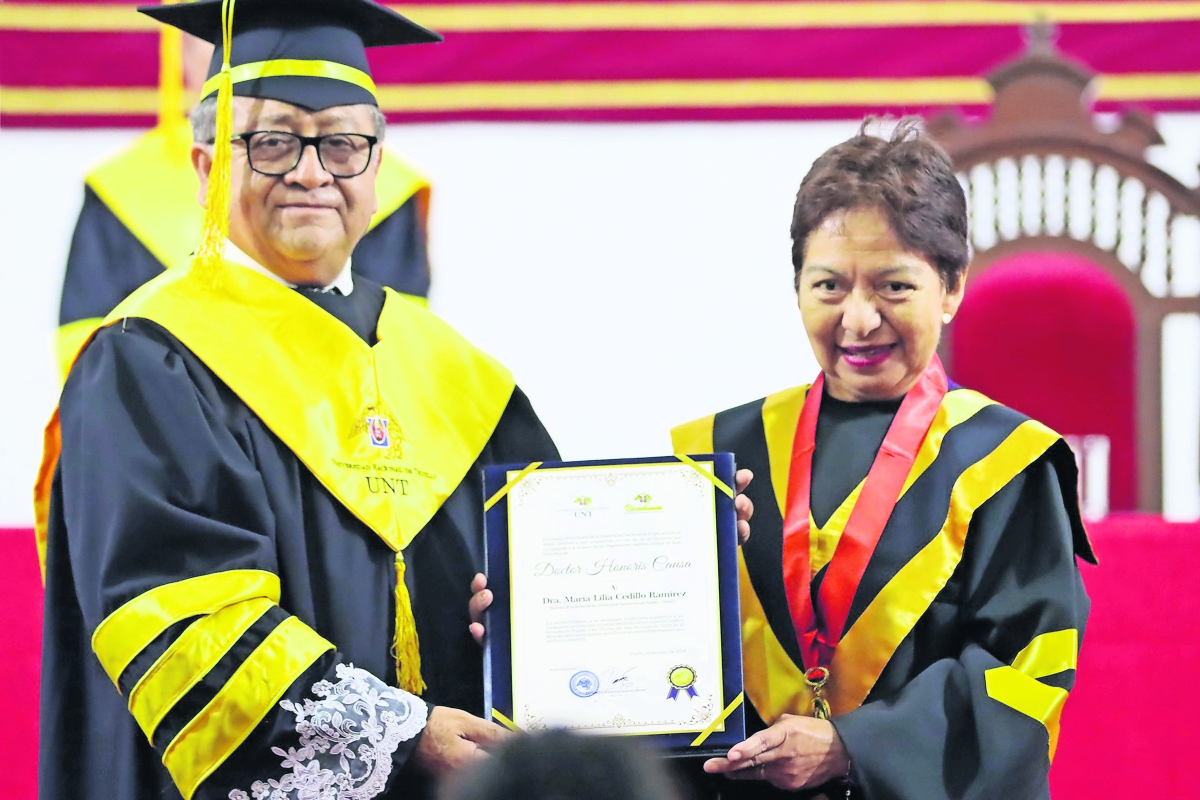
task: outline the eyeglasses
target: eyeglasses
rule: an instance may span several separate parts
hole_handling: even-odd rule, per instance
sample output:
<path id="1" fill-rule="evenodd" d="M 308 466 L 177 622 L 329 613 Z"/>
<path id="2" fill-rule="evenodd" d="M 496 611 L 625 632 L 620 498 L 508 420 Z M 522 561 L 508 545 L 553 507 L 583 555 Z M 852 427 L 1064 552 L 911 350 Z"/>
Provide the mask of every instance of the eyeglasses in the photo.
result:
<path id="1" fill-rule="evenodd" d="M 288 132 L 270 131 L 251 131 L 232 137 L 245 143 L 250 165 L 254 171 L 267 176 L 280 177 L 294 170 L 299 164 L 305 149 L 310 145 L 315 148 L 321 166 L 335 178 L 351 178 L 362 174 L 368 167 L 374 147 L 378 141 L 377 137 L 361 134 L 346 133 L 307 137 Z"/>

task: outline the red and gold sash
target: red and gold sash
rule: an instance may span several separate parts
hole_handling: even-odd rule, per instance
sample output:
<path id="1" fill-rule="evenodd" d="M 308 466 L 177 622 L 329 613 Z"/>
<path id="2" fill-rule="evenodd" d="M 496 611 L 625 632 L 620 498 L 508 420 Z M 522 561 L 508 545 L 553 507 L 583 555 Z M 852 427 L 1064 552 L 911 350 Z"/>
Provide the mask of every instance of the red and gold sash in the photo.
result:
<path id="1" fill-rule="evenodd" d="M 874 461 L 841 536 L 814 603 L 811 590 L 810 547 L 810 487 L 816 428 L 825 377 L 820 375 L 807 394 L 796 429 L 790 465 L 787 506 L 783 531 L 783 568 L 789 608 L 805 668 L 828 668 L 841 638 L 854 596 L 891 514 L 947 390 L 947 378 L 937 355 L 914 386 L 906 395 Z"/>
<path id="2" fill-rule="evenodd" d="M 962 556 L 971 520 L 978 508 L 1061 438 L 1036 420 L 1023 420 L 1003 433 L 999 444 L 965 462 L 960 458 L 940 459 L 944 438 L 961 425 L 976 427 L 990 439 L 1011 423 L 976 420 L 979 413 L 994 402 L 972 390 L 956 389 L 944 394 L 899 491 L 901 499 L 928 470 L 950 470 L 953 487 L 945 520 L 938 530 L 908 530 L 908 520 L 891 521 L 905 526 L 904 537 L 916 537 L 919 551 L 871 598 L 849 628 L 842 631 L 828 666 L 831 675 L 824 689 L 832 715 L 848 712 L 862 705 L 892 657 L 954 573 Z M 768 396 L 757 405 L 756 419 L 743 419 L 737 428 L 726 428 L 719 442 L 713 440 L 717 416 L 731 424 L 736 409 L 683 424 L 671 431 L 675 452 L 706 453 L 718 449 L 736 452 L 741 466 L 754 466 L 759 482 L 769 475 L 774 505 L 782 522 L 787 516 L 792 461 L 799 419 L 807 398 L 819 387 L 800 386 Z M 750 575 L 744 552 L 738 555 L 742 623 L 744 680 L 747 696 L 768 725 L 784 714 L 808 714 L 815 699 L 802 670 L 781 644 L 781 636 L 794 633 L 773 630 Z M 754 536 L 771 535 L 758 530 Z"/>

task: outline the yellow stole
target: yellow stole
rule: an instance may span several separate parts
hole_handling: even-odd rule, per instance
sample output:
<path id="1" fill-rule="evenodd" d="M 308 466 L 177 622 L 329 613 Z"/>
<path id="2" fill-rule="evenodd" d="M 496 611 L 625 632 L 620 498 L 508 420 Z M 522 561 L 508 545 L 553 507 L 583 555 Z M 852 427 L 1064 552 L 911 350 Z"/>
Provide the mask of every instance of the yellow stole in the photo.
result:
<path id="1" fill-rule="evenodd" d="M 199 242 L 203 215 L 198 199 L 199 183 L 190 159 L 192 144 L 192 130 L 186 119 L 178 119 L 154 128 L 93 169 L 86 177 L 86 184 L 140 242 L 167 268 L 185 263 Z"/>
<path id="2" fill-rule="evenodd" d="M 835 654 L 826 696 L 835 715 L 860 707 L 895 652 L 952 575 L 961 558 L 970 521 L 977 508 L 1043 454 L 1060 437 L 1042 424 L 1030 419 L 1017 427 L 996 449 L 961 474 L 954 484 L 948 517 L 935 537 L 880 591 L 845 634 Z M 802 669 L 794 663 L 771 628 L 752 585 L 743 555 L 739 552 L 739 575 L 743 641 L 743 668 L 746 693 L 765 722 L 771 724 L 785 713 L 807 715 L 813 698 L 805 684 Z M 766 397 L 761 410 L 773 491 L 781 519 L 786 518 L 786 498 L 794 434 L 808 386 L 800 386 Z M 903 487 L 901 498 L 937 457 L 946 433 L 994 402 L 976 392 L 960 389 L 947 393 Z M 676 453 L 705 453 L 713 451 L 713 415 L 672 429 L 673 446 Z M 853 495 L 824 527 L 827 535 L 838 536 L 852 509 Z"/>
<path id="3" fill-rule="evenodd" d="M 213 279 L 201 278 L 192 268 L 169 270 L 140 288 L 107 317 L 105 325 L 131 317 L 150 319 L 164 327 L 213 371 L 273 431 L 331 493 L 398 554 L 397 613 L 409 616 L 398 620 L 398 647 L 405 648 L 404 629 L 411 624 L 400 552 L 427 523 L 464 478 L 495 429 L 515 387 L 512 376 L 502 365 L 470 344 L 436 316 L 389 289 L 377 329 L 378 344 L 369 346 L 347 326 L 286 286 L 246 268 L 227 263 Z M 38 547 L 44 570 L 50 488 L 61 445 L 57 408 L 46 430 L 44 455 L 35 495 Z M 402 685 L 418 685 L 402 676 Z"/>

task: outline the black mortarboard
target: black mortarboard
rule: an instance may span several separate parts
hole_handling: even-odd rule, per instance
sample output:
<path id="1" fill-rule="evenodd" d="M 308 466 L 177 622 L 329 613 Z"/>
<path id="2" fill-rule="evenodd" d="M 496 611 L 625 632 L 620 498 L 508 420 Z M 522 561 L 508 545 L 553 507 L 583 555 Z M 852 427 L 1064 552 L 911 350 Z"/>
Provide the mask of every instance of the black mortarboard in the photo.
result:
<path id="1" fill-rule="evenodd" d="M 314 110 L 349 104 L 378 104 L 364 48 L 437 42 L 443 38 L 373 0 L 236 0 L 230 58 L 234 95 L 274 99 Z M 222 0 L 199 0 L 189 3 L 140 7 L 138 11 L 216 45 L 202 97 L 215 93 L 223 59 L 222 32 Z"/>

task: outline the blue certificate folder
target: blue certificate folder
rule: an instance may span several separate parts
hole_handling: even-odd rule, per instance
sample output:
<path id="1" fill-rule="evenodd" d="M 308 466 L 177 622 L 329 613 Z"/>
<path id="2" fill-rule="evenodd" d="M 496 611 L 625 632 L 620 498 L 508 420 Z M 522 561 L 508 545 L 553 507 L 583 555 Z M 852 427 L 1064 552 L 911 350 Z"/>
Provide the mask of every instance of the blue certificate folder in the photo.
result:
<path id="1" fill-rule="evenodd" d="M 548 470 L 689 464 L 713 484 L 713 522 L 693 528 L 693 535 L 706 541 L 710 524 L 716 533 L 716 603 L 703 605 L 719 615 L 719 623 L 703 627 L 719 634 L 719 662 L 720 682 L 719 693 L 708 674 L 708 705 L 696 706 L 711 716 L 697 730 L 661 732 L 618 727 L 593 732 L 635 735 L 664 749 L 670 756 L 706 756 L 721 754 L 745 738 L 736 520 L 731 488 L 735 486 L 735 462 L 731 452 L 680 457 L 670 456 L 612 460 L 486 466 L 484 475 L 485 519 L 485 569 L 494 599 L 487 613 L 484 670 L 485 712 L 495 720 L 515 729 L 538 730 L 541 726 L 531 722 L 522 727 L 514 710 L 513 637 L 513 603 L 510 538 L 522 536 L 521 530 L 510 530 L 510 500 L 512 488 L 537 470 Z M 647 675 L 640 695 L 660 704 L 665 697 L 680 704 L 697 703 L 698 694 L 687 685 L 689 678 L 701 687 L 700 680 L 686 664 L 667 670 L 640 670 Z M 580 698 L 596 692 L 595 684 L 605 684 L 610 677 L 597 668 L 592 673 L 584 663 L 576 673 L 568 670 L 571 693 Z M 589 726 L 561 720 L 547 723 L 546 727 L 574 727 L 589 733 Z M 712 566 L 704 570 L 703 586 L 711 588 Z M 527 616 L 523 627 L 533 631 L 532 617 L 540 612 L 535 608 Z M 706 515 L 693 501 L 688 514 Z M 535 593 L 531 582 L 521 594 L 528 597 Z M 709 654 L 718 652 L 711 639 L 706 639 Z M 633 614 L 654 615 L 655 610 L 633 610 Z M 632 509 L 627 505 L 615 508 L 617 515 Z M 705 558 L 711 559 L 712 550 L 705 548 Z M 682 538 L 683 548 L 692 543 Z M 564 646 L 572 653 L 575 644 Z M 692 478 L 693 485 L 705 483 Z M 574 502 L 591 502 L 585 497 Z M 637 664 L 635 655 L 627 657 Z"/>

